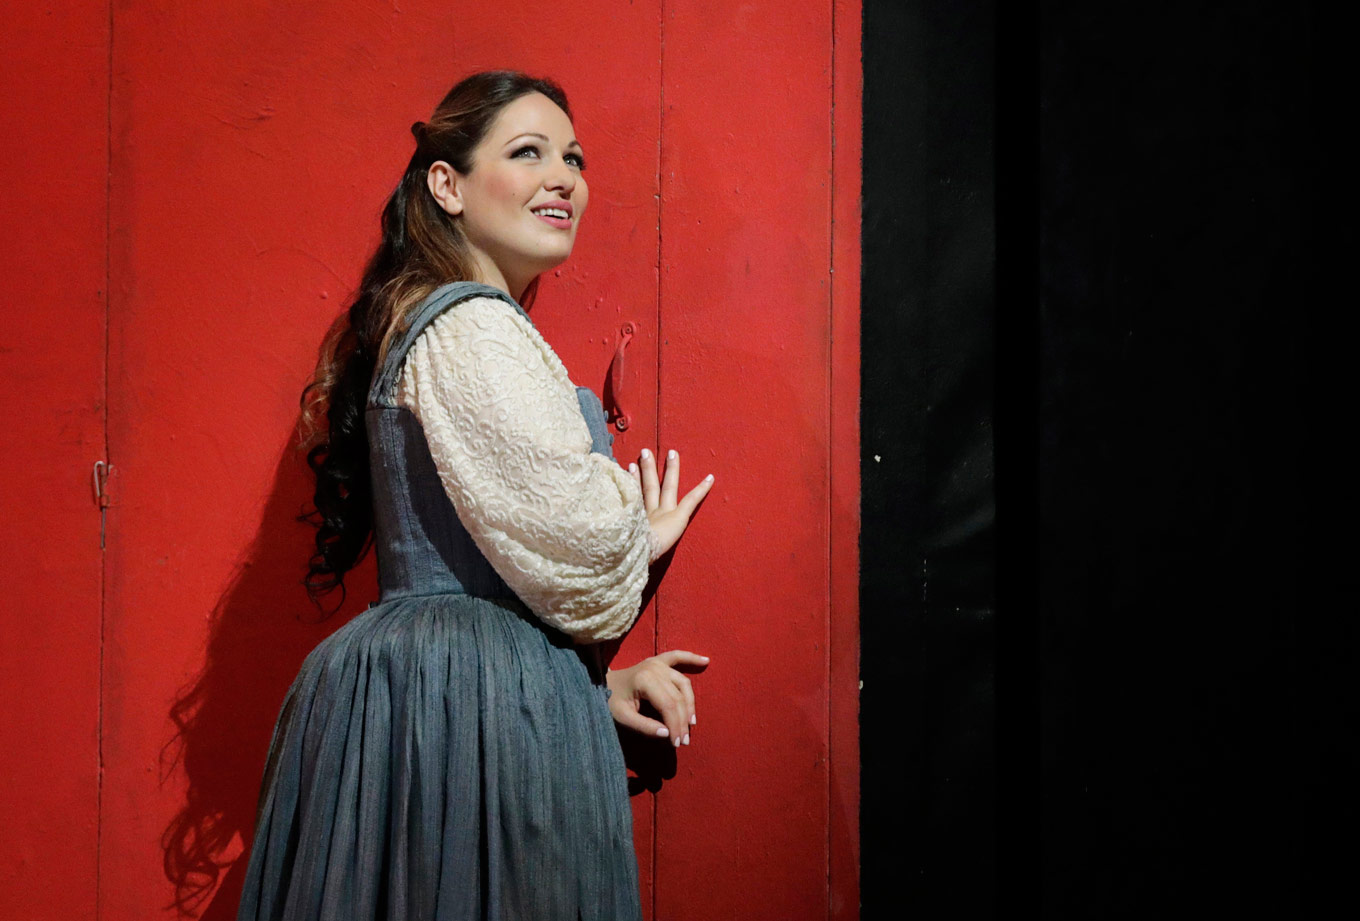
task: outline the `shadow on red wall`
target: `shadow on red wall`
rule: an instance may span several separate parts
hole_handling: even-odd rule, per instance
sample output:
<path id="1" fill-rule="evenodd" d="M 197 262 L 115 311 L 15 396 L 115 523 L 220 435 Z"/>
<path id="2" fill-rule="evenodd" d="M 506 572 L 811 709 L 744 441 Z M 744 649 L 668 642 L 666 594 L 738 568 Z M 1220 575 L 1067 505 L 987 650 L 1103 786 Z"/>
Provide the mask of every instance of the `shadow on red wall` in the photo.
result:
<path id="1" fill-rule="evenodd" d="M 341 605 L 341 589 L 325 600 L 326 611 L 319 610 L 309 599 L 301 582 L 314 546 L 314 528 L 296 519 L 310 505 L 314 479 L 303 454 L 295 449 L 296 427 L 275 466 L 274 488 L 264 507 L 256 536 L 239 561 L 231 582 L 210 615 L 209 637 L 201 671 L 178 695 L 168 714 L 177 730 L 161 751 L 161 782 L 180 769 L 185 777 L 185 801 L 162 835 L 164 871 L 176 890 L 172 905 L 184 917 L 234 920 L 246 866 L 266 756 L 281 702 L 307 653 L 325 637 L 341 627 L 377 596 L 376 568 L 372 550 L 346 578 L 347 597 Z"/>

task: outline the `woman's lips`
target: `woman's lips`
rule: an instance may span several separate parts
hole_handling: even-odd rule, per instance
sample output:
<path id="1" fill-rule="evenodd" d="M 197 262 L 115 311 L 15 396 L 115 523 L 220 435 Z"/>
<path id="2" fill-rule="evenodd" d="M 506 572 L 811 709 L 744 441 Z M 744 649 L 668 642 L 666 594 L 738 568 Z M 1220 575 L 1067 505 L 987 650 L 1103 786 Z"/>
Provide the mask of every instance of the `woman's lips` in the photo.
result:
<path id="1" fill-rule="evenodd" d="M 557 229 L 568 230 L 572 227 L 570 219 L 563 219 L 552 216 L 536 213 L 536 217 Z"/>

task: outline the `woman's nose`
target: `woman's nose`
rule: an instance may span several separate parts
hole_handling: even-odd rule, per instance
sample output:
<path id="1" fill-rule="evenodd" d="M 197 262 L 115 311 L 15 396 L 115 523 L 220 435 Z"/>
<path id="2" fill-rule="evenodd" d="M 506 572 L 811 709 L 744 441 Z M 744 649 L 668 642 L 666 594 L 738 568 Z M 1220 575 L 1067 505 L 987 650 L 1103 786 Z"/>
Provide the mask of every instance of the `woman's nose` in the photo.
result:
<path id="1" fill-rule="evenodd" d="M 545 180 L 545 188 L 552 190 L 562 190 L 569 194 L 574 189 L 576 182 L 576 176 L 573 170 L 564 163 L 560 161 Z"/>

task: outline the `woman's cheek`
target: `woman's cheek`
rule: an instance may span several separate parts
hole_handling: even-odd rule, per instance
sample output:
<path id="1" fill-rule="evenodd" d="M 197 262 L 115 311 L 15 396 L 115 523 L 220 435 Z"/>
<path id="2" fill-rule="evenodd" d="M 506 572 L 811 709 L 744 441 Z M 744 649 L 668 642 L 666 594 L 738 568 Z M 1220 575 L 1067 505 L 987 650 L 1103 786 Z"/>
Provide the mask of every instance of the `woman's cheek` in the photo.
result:
<path id="1" fill-rule="evenodd" d="M 516 181 L 514 176 L 503 173 L 499 173 L 490 180 L 490 191 L 497 201 L 507 202 L 524 197 L 520 188 L 526 184 Z"/>

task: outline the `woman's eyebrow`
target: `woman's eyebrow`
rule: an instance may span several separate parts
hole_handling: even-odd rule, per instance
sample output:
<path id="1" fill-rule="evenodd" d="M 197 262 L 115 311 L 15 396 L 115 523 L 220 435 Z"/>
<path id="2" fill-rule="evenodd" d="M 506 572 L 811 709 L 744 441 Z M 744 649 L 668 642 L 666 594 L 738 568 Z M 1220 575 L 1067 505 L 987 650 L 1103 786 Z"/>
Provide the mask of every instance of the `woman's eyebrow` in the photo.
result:
<path id="1" fill-rule="evenodd" d="M 532 137 L 540 139 L 546 142 L 551 142 L 550 138 L 540 133 L 526 133 L 517 136 L 506 143 L 504 146 L 508 146 L 524 137 Z M 569 148 L 574 147 L 584 150 L 578 140 L 574 139 L 565 146 Z"/>

